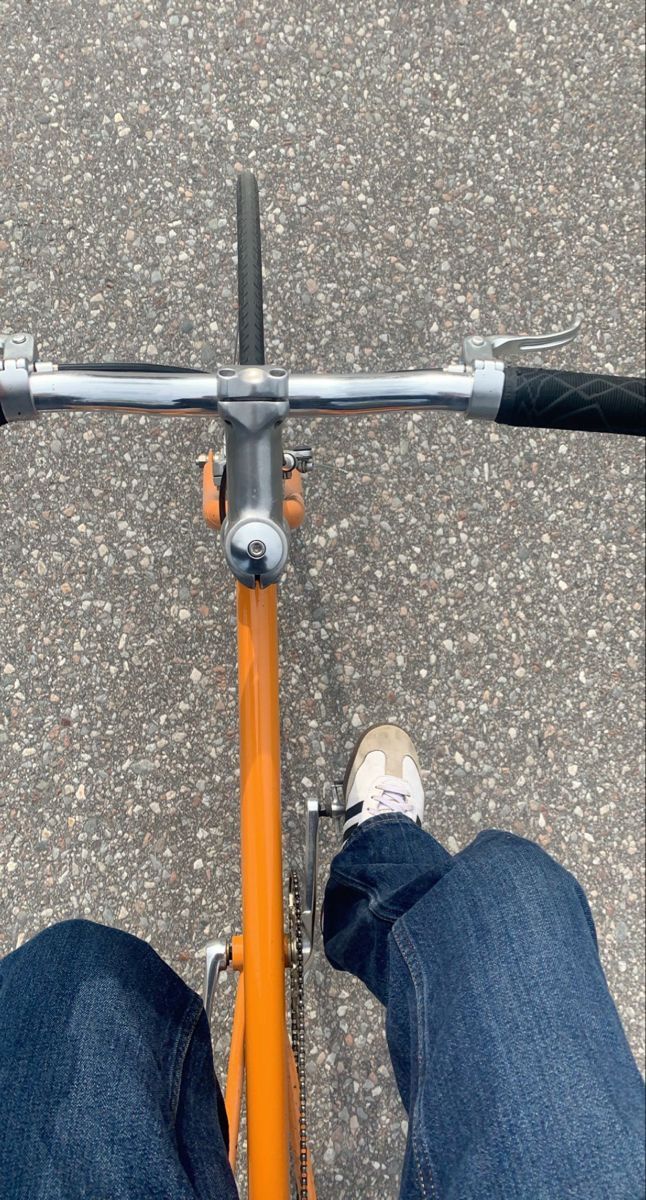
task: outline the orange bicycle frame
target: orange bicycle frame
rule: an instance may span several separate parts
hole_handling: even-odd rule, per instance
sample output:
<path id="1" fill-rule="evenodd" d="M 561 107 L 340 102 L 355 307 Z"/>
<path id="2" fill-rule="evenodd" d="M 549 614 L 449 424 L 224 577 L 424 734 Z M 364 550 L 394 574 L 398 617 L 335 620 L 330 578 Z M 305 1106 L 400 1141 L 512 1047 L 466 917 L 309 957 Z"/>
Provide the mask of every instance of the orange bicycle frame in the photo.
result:
<path id="1" fill-rule="evenodd" d="M 225 1096 L 230 1134 L 229 1159 L 235 1167 L 244 1075 L 246 1078 L 249 1200 L 289 1200 L 290 1148 L 297 1176 L 299 1164 L 299 1090 L 292 1050 L 287 1034 L 285 1004 L 285 969 L 289 959 L 284 929 L 281 806 L 277 586 L 249 588 L 237 582 L 240 737 L 241 834 L 243 935 L 232 940 L 231 963 L 241 972 L 236 1001 Z M 301 523 L 303 515 L 302 482 L 297 471 L 285 484 L 285 516 L 292 527 Z M 219 526 L 219 497 L 212 473 L 212 454 L 204 469 L 204 512 L 209 525 Z M 308 1162 L 308 1200 L 315 1200 L 314 1178 Z"/>
<path id="2" fill-rule="evenodd" d="M 280 748 L 278 686 L 278 645 L 276 587 L 249 589 L 237 583 L 240 719 L 243 952 L 249 1191 L 252 1198 L 287 1200 L 289 1193 L 289 1169 L 284 968 L 285 960 L 283 914 L 280 791 Z"/>

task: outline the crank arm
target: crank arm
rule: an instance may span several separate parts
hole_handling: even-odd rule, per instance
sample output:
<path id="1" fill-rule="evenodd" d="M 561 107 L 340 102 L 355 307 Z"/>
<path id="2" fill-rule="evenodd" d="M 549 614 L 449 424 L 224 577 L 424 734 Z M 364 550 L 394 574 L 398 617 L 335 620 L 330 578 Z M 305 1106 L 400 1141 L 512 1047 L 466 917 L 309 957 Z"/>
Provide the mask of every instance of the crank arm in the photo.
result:
<path id="1" fill-rule="evenodd" d="M 203 997 L 203 1002 L 207 1017 L 209 1021 L 214 997 L 220 975 L 225 972 L 229 964 L 231 956 L 231 949 L 229 943 L 219 940 L 213 940 L 206 945 L 205 952 L 205 979 Z"/>
<path id="2" fill-rule="evenodd" d="M 320 808 L 318 799 L 310 796 L 307 801 L 306 816 L 305 851 L 304 901 L 302 911 L 303 962 L 307 964 L 312 954 L 314 946 L 315 915 L 316 909 L 317 887 L 318 851 L 318 836 L 320 816 Z"/>
<path id="3" fill-rule="evenodd" d="M 301 917 L 304 965 L 309 962 L 315 945 L 316 931 L 317 877 L 318 863 L 318 839 L 320 817 L 332 817 L 341 818 L 346 810 L 342 794 L 342 783 L 333 783 L 330 803 L 321 804 L 313 797 L 308 798 L 306 810 L 304 893 L 304 900 Z"/>

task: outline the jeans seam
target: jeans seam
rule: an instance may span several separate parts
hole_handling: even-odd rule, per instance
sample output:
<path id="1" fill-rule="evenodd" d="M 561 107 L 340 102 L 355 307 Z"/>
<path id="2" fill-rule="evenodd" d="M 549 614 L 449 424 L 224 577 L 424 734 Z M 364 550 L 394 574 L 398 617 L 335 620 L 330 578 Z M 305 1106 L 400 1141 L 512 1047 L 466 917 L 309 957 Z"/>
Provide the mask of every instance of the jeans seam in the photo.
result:
<path id="1" fill-rule="evenodd" d="M 418 985 L 418 980 L 411 959 L 415 959 L 415 965 L 417 965 L 414 946 L 403 924 L 400 929 L 393 928 L 393 937 L 405 963 L 412 981 L 415 998 L 417 1031 L 424 1031 L 424 1015 L 422 999 L 422 990 Z M 435 1181 L 430 1158 L 417 1136 L 415 1113 L 413 1111 L 411 1123 L 411 1137 L 413 1153 L 419 1182 L 424 1200 L 428 1197 L 425 1178 L 426 1172 L 430 1186 L 432 1199 L 439 1200 L 439 1194 Z M 421 1124 L 421 1108 L 422 1084 L 425 1074 L 425 1064 L 422 1047 L 423 1039 L 418 1033 L 417 1057 L 418 1067 L 418 1092 L 415 1105 Z M 408 944 L 408 952 L 404 942 L 405 938 Z"/>
<path id="2" fill-rule="evenodd" d="M 178 1035 L 174 1058 L 170 1099 L 170 1104 L 173 1121 L 176 1120 L 185 1061 L 189 1046 L 195 1032 L 202 1010 L 202 1002 L 199 997 L 194 996 L 183 1022 Z"/>

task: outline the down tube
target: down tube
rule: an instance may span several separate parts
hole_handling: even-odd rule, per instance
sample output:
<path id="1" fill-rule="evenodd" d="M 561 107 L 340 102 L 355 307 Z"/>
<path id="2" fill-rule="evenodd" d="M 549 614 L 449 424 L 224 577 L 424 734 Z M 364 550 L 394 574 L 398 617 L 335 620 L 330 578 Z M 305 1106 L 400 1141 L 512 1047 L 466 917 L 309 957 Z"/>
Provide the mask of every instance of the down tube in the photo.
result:
<path id="1" fill-rule="evenodd" d="M 278 663 L 277 587 L 250 589 L 237 584 L 241 769 L 241 816 L 244 978 L 245 982 L 245 1056 L 246 1060 L 249 1190 L 250 1200 L 289 1200 L 289 1164 L 284 973 L 284 935 L 282 885 Z"/>

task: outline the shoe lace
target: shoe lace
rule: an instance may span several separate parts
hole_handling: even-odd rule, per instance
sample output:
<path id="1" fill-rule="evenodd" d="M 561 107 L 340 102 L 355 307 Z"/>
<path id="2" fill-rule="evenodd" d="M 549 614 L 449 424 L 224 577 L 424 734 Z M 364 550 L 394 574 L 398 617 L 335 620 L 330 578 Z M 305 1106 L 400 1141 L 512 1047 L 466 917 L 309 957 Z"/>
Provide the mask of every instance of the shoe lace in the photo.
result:
<path id="1" fill-rule="evenodd" d="M 372 815 L 380 812 L 401 813 L 410 816 L 415 816 L 415 810 L 410 787 L 403 779 L 392 776 L 385 776 L 376 780 L 370 798 L 365 806 Z"/>

